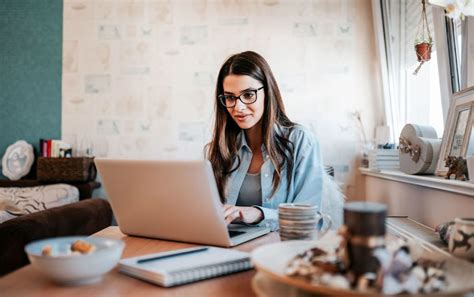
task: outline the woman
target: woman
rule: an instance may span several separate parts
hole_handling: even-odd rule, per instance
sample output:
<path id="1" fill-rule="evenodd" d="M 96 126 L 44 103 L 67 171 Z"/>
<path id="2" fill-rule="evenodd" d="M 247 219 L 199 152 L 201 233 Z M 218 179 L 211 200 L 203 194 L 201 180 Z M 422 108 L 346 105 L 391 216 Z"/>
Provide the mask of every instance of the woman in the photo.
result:
<path id="1" fill-rule="evenodd" d="M 285 202 L 306 203 L 320 206 L 322 198 L 323 168 L 319 146 L 312 133 L 292 121 L 287 117 L 279 89 L 271 70 L 264 58 L 255 52 L 248 51 L 231 56 L 223 65 L 218 75 L 216 90 L 216 116 L 213 137 L 207 148 L 207 157 L 211 162 L 222 202 L 227 223 L 236 222 L 251 224 L 263 224 L 275 229 L 278 218 L 278 205 Z"/>

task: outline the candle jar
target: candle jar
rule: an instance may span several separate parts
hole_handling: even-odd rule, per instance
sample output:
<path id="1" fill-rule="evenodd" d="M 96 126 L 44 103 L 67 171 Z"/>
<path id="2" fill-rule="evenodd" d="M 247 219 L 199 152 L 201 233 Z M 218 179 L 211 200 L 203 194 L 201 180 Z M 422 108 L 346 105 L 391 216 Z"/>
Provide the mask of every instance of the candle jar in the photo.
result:
<path id="1" fill-rule="evenodd" d="M 368 272 L 377 272 L 379 265 L 378 261 L 373 255 L 373 251 L 378 248 L 385 246 L 385 230 L 386 206 L 380 203 L 356 201 L 347 203 L 344 207 L 344 224 L 347 230 L 347 248 L 350 264 L 350 269 L 355 273 L 356 277 Z"/>

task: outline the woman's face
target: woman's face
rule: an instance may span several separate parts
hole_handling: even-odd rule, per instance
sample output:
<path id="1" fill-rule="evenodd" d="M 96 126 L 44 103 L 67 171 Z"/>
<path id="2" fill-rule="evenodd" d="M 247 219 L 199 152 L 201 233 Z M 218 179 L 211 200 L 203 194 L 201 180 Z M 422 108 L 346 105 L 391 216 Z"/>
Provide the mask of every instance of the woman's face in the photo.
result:
<path id="1" fill-rule="evenodd" d="M 245 104 L 240 100 L 237 99 L 235 107 L 228 107 L 227 109 L 230 115 L 241 129 L 249 129 L 257 125 L 262 117 L 264 110 L 264 106 L 265 94 L 262 83 L 252 77 L 245 75 L 234 75 L 232 74 L 225 77 L 223 81 L 223 85 L 224 95 L 229 95 L 237 97 L 240 96 L 246 102 L 245 98 L 249 98 L 253 95 L 256 96 L 257 100 L 250 104 Z"/>

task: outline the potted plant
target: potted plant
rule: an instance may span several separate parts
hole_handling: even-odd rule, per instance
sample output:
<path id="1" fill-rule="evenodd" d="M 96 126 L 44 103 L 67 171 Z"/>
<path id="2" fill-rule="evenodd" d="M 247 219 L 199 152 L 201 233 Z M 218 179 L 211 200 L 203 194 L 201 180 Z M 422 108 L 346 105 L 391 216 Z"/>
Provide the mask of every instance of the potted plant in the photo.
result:
<path id="1" fill-rule="evenodd" d="M 427 18 L 426 9 L 425 4 L 426 6 L 425 0 L 422 0 L 422 9 L 420 22 L 416 36 L 415 43 L 415 50 L 417 57 L 418 62 L 421 62 L 415 70 L 413 74 L 416 75 L 424 63 L 430 60 L 433 41 L 429 28 L 429 24 Z"/>
<path id="2" fill-rule="evenodd" d="M 424 62 L 429 61 L 431 57 L 431 53 L 433 42 L 431 35 L 427 38 L 422 38 L 424 39 L 417 38 L 415 41 L 415 49 L 418 62 Z"/>

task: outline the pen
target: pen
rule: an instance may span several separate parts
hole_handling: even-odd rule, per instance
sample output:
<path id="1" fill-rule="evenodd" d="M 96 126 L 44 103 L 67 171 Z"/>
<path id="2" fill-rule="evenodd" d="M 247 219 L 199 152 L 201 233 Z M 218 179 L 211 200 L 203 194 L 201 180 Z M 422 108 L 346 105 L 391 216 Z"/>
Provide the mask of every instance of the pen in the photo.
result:
<path id="1" fill-rule="evenodd" d="M 178 256 L 194 253 L 200 252 L 208 250 L 208 247 L 205 247 L 201 248 L 190 250 L 185 251 L 171 254 L 158 256 L 149 258 L 141 259 L 137 260 L 137 263 L 142 263 L 146 262 L 151 261 Z"/>

